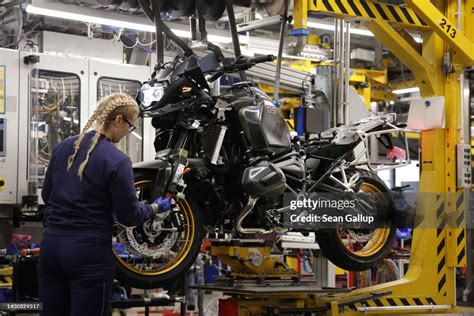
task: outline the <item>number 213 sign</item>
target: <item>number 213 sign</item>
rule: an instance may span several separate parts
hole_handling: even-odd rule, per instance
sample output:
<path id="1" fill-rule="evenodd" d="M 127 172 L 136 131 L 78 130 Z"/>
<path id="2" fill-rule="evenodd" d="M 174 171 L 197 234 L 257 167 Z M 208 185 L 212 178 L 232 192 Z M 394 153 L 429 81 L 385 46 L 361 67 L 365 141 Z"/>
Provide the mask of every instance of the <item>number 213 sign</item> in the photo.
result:
<path id="1" fill-rule="evenodd" d="M 448 21 L 444 18 L 442 18 L 440 24 L 439 24 L 442 29 L 452 38 L 454 39 L 456 37 L 457 31 L 455 27 L 454 27 L 450 24 L 448 24 Z"/>

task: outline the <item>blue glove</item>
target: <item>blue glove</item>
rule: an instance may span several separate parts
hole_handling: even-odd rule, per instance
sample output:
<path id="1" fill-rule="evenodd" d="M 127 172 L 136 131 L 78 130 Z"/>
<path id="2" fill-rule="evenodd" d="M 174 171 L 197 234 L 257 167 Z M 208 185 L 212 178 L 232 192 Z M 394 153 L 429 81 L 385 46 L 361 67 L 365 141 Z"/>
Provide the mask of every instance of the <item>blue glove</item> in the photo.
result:
<path id="1" fill-rule="evenodd" d="M 171 210 L 173 206 L 173 204 L 171 201 L 171 196 L 169 196 L 163 199 L 161 196 L 152 203 L 155 204 L 159 207 L 158 208 L 154 214 L 158 213 L 162 213 Z"/>

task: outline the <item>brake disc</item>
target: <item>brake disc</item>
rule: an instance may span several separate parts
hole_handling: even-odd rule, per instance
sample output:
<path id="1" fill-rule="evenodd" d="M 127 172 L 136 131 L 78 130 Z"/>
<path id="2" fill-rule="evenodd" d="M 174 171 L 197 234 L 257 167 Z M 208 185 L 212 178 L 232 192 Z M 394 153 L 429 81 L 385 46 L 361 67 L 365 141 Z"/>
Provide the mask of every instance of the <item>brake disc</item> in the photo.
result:
<path id="1" fill-rule="evenodd" d="M 352 230 L 348 229 L 347 231 L 351 238 L 357 242 L 364 243 L 368 242 L 373 236 L 374 232 L 373 230 L 372 232 L 367 234 L 357 233 Z"/>
<path id="2" fill-rule="evenodd" d="M 171 232 L 159 233 L 165 235 L 160 243 L 150 243 L 146 242 L 140 243 L 136 240 L 135 236 L 134 231 L 137 227 L 126 227 L 125 230 L 126 232 L 127 240 L 132 248 L 142 255 L 147 257 L 154 258 L 161 258 L 166 256 L 170 253 L 172 248 L 178 239 L 180 233 L 176 232 Z"/>

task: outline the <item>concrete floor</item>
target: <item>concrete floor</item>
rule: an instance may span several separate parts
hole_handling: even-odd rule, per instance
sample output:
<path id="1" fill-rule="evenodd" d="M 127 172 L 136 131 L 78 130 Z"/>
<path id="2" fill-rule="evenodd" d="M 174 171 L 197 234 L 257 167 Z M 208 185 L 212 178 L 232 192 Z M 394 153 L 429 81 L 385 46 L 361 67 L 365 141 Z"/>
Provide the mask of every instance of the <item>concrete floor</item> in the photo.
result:
<path id="1" fill-rule="evenodd" d="M 173 310 L 172 307 L 162 308 L 161 307 L 155 308 L 151 308 L 149 315 L 158 316 L 179 316 L 179 306 L 177 305 Z M 427 315 L 434 316 L 432 315 L 453 316 L 474 316 L 474 308 L 463 307 L 459 307 L 461 313 L 455 314 L 403 314 L 406 315 L 411 315 L 416 316 L 423 315 Z M 141 308 L 128 309 L 125 313 L 120 314 L 118 311 L 114 311 L 113 316 L 144 316 L 144 310 L 145 309 Z M 204 316 L 218 316 L 217 311 L 211 308 L 209 308 Z M 199 316 L 197 311 L 188 311 L 186 316 Z M 378 314 L 370 314 L 373 315 L 380 315 Z"/>
<path id="2" fill-rule="evenodd" d="M 220 293 L 216 292 L 217 293 L 206 294 L 204 297 L 204 307 L 206 307 L 205 314 L 204 316 L 218 316 L 218 298 L 227 298 Z M 154 307 L 150 308 L 149 315 L 152 316 L 180 316 L 180 304 L 175 304 L 175 306 L 161 307 Z M 132 308 L 125 310 L 114 310 L 112 316 L 145 316 L 144 308 Z M 418 315 L 441 315 L 445 316 L 449 315 L 464 316 L 474 316 L 474 307 L 468 307 L 458 306 L 460 313 L 456 314 L 415 314 Z M 198 310 L 194 311 L 188 311 L 185 316 L 199 316 Z M 17 316 L 25 316 L 38 315 L 36 314 L 26 314 L 18 313 Z M 381 314 L 370 314 L 373 315 L 383 315 Z M 406 315 L 416 315 L 414 314 L 403 314 Z"/>
<path id="3" fill-rule="evenodd" d="M 179 316 L 180 310 L 178 304 L 174 309 L 171 307 L 162 307 L 150 308 L 149 316 Z M 132 308 L 121 312 L 117 310 L 114 311 L 113 316 L 144 316 L 144 308 Z M 423 315 L 427 315 L 434 316 L 432 315 L 449 316 L 474 316 L 474 308 L 460 307 L 460 313 L 456 314 L 416 314 L 416 316 Z M 217 311 L 215 310 L 208 309 L 207 313 L 203 316 L 218 316 Z M 185 316 L 199 316 L 197 311 L 188 311 Z M 26 316 L 39 315 L 37 314 L 26 314 L 18 313 L 17 316 Z M 403 314 L 406 315 L 411 315 L 413 314 Z M 379 315 L 377 314 L 370 314 L 373 315 Z"/>

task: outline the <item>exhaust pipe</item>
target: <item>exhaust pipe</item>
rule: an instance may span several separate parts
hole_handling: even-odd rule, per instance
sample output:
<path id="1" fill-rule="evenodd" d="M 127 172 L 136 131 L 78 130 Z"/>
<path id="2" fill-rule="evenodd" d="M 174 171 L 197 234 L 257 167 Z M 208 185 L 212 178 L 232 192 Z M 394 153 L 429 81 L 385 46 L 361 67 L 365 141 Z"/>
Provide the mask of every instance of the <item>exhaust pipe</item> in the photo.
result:
<path id="1" fill-rule="evenodd" d="M 242 224 L 245 219 L 253 209 L 255 205 L 258 200 L 258 198 L 253 197 L 249 197 L 248 203 L 238 217 L 235 226 L 237 232 L 244 234 L 267 234 L 273 232 L 273 230 L 267 230 L 259 228 L 246 228 L 242 227 Z"/>

